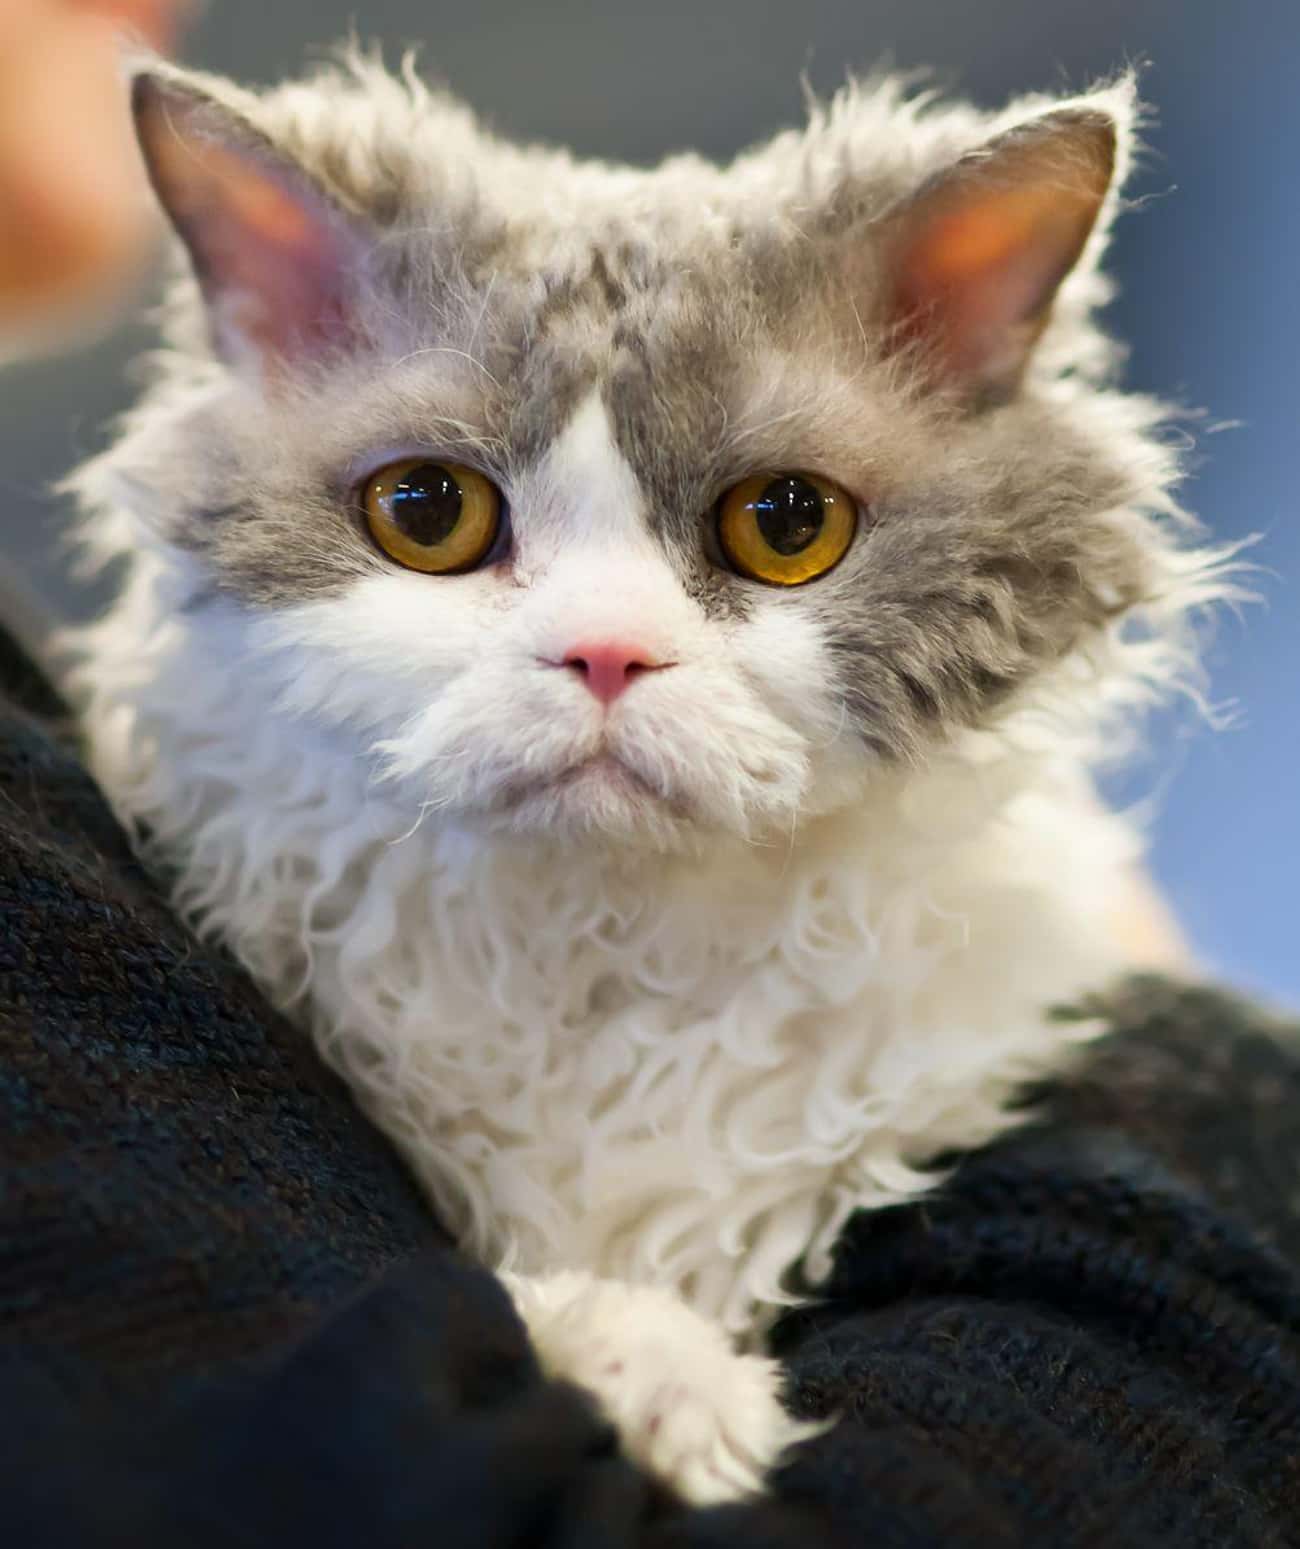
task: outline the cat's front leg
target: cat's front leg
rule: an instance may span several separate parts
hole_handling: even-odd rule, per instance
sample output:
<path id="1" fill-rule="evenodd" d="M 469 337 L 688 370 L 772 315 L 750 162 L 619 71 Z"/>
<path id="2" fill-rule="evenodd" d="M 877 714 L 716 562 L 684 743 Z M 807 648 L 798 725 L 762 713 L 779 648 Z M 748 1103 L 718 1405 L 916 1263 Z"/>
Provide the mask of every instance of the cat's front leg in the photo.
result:
<path id="1" fill-rule="evenodd" d="M 782 1405 L 780 1368 L 772 1359 L 736 1353 L 724 1331 L 666 1289 L 599 1279 L 587 1273 L 570 1271 L 542 1277 L 503 1276 L 548 1375 L 575 1383 L 593 1394 L 618 1431 L 626 1453 L 669 1484 L 686 1500 L 698 1506 L 736 1500 L 761 1491 L 765 1475 L 788 1447 L 822 1429 L 793 1419 Z"/>

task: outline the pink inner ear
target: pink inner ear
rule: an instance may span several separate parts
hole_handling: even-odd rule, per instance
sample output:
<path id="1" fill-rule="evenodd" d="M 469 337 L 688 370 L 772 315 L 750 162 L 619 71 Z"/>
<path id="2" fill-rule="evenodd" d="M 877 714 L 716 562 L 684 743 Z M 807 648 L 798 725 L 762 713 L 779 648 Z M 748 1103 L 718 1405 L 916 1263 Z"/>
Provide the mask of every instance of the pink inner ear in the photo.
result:
<path id="1" fill-rule="evenodd" d="M 893 313 L 904 340 L 921 342 L 948 381 L 986 389 L 1013 386 L 1047 317 L 1058 287 L 1080 257 L 1104 200 L 1114 157 L 1114 125 L 1100 115 L 1062 113 L 994 142 L 981 158 L 960 164 L 921 192 L 902 217 L 893 256 Z"/>
<path id="2" fill-rule="evenodd" d="M 360 244 L 345 220 L 291 163 L 279 163 L 272 150 L 241 141 L 237 120 L 226 123 L 216 105 L 156 86 L 142 91 L 137 82 L 136 107 L 138 131 L 154 187 L 189 251 L 211 310 L 218 345 L 234 358 L 250 352 L 265 366 L 322 350 L 347 334 L 347 285 L 361 259 Z"/>

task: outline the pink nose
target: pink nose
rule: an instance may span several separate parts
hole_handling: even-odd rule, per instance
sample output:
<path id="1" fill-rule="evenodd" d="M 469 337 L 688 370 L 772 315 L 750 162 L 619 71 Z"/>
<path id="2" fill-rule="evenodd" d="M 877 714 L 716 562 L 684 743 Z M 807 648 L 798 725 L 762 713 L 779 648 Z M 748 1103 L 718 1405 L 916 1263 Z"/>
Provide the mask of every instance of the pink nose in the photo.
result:
<path id="1" fill-rule="evenodd" d="M 639 645 L 606 641 L 596 643 L 576 645 L 566 653 L 561 664 L 577 673 L 590 691 L 599 701 L 608 705 L 618 698 L 637 676 L 645 672 L 659 669 L 667 664 L 654 662 L 649 651 Z"/>

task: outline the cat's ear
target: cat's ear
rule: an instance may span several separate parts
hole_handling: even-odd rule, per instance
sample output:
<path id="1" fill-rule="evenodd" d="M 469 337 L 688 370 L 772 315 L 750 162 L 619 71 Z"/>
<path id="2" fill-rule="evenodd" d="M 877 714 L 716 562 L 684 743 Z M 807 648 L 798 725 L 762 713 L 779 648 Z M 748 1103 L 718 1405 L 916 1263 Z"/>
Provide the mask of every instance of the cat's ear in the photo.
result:
<path id="1" fill-rule="evenodd" d="M 921 360 L 947 385 L 980 401 L 1005 396 L 1017 385 L 1033 346 L 1048 319 L 1059 286 L 1081 258 L 1114 176 L 1118 135 L 1116 120 L 1105 111 L 1081 106 L 1050 112 L 1000 135 L 930 179 L 889 219 L 885 237 L 885 319 L 897 341 L 919 348 Z"/>
<path id="2" fill-rule="evenodd" d="M 317 355 L 349 338 L 352 310 L 350 303 L 369 247 L 357 221 L 342 209 L 292 160 L 234 110 L 180 78 L 160 73 L 141 73 L 133 81 L 132 102 L 137 135 L 150 180 L 167 215 L 187 249 L 209 311 L 215 346 L 226 359 L 270 375 L 297 358 Z"/>

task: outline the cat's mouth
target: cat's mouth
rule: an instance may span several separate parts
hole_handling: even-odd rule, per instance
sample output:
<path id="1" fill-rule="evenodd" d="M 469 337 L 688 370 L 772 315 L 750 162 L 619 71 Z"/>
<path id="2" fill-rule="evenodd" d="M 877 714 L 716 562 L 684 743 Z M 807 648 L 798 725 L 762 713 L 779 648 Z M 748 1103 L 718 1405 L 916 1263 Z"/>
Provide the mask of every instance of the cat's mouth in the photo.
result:
<path id="1" fill-rule="evenodd" d="M 662 817 L 684 819 L 690 816 L 683 802 L 656 787 L 634 767 L 606 747 L 553 773 L 511 784 L 494 805 L 499 815 L 516 819 L 529 808 L 544 809 L 551 820 L 565 811 L 576 819 L 592 818 L 602 827 L 613 821 L 618 827 L 618 818 L 634 818 L 653 809 Z"/>
<path id="2" fill-rule="evenodd" d="M 620 794 L 658 801 L 663 799 L 662 793 L 656 790 L 626 762 L 607 749 L 603 749 L 579 760 L 556 773 L 512 786 L 505 796 L 505 804 L 514 807 L 538 795 L 581 791 L 585 788 L 593 793 Z"/>

